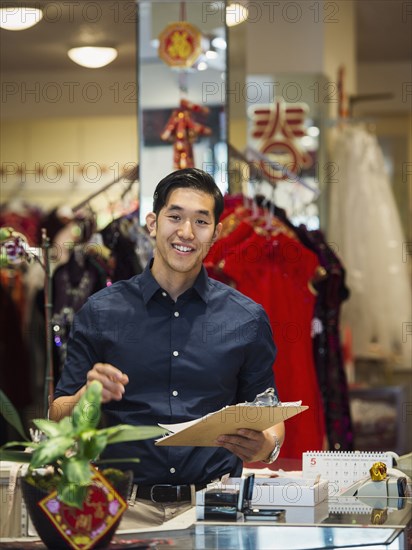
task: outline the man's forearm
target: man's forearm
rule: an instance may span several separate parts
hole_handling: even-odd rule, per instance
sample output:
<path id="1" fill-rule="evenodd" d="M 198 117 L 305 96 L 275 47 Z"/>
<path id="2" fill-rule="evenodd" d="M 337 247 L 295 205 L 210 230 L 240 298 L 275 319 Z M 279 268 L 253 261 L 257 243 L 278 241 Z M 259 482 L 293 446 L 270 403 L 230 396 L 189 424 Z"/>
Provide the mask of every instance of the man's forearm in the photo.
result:
<path id="1" fill-rule="evenodd" d="M 83 386 L 76 394 L 69 396 L 62 396 L 55 399 L 51 404 L 49 410 L 49 419 L 57 422 L 64 417 L 71 415 L 74 407 L 80 399 L 84 392 L 85 392 L 86 386 Z"/>
<path id="2" fill-rule="evenodd" d="M 277 424 L 266 430 L 265 431 L 265 432 L 270 433 L 276 435 L 279 441 L 281 447 L 283 443 L 285 438 L 285 426 L 284 422 L 281 422 Z"/>

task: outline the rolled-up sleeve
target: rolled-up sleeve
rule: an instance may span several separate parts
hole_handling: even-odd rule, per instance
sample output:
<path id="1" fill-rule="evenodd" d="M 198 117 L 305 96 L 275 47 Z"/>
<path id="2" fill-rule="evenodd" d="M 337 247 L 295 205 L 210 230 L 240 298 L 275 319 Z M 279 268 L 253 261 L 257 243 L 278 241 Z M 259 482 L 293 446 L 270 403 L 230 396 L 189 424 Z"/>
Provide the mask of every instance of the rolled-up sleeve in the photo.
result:
<path id="1" fill-rule="evenodd" d="M 262 306 L 256 304 L 256 313 L 254 321 L 244 328 L 242 335 L 246 342 L 245 349 L 245 359 L 240 371 L 237 402 L 249 401 L 254 399 L 258 393 L 260 393 L 271 386 L 276 390 L 273 366 L 276 357 L 277 351 L 268 317 Z"/>

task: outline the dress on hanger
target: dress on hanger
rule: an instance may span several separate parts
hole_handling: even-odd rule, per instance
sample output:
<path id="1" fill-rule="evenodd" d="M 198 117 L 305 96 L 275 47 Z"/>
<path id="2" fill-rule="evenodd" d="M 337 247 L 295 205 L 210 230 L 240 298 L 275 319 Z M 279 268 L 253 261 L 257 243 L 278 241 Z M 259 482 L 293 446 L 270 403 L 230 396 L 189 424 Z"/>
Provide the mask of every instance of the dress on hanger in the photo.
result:
<path id="1" fill-rule="evenodd" d="M 342 308 L 342 323 L 350 326 L 353 337 L 353 353 L 355 357 L 382 358 L 401 368 L 411 368 L 411 337 L 405 332 L 412 321 L 411 316 L 412 295 L 408 271 L 406 244 L 382 153 L 376 137 L 370 134 L 362 127 L 345 127 L 338 132 L 332 152 L 332 159 L 339 170 L 330 188 L 330 211 L 328 240 L 333 243 L 347 270 L 347 281 L 352 296 Z"/>
<path id="2" fill-rule="evenodd" d="M 291 228 L 280 219 L 274 217 L 270 220 L 270 227 L 262 209 L 256 209 L 256 213 L 244 207 L 241 200 L 232 201 L 223 216 L 223 237 L 214 244 L 205 260 L 209 275 L 234 286 L 241 292 L 263 305 L 269 317 L 278 351 L 274 367 L 276 385 L 282 401 L 301 400 L 310 407 L 308 412 L 288 420 L 288 429 L 293 436 L 286 439 L 282 449 L 282 456 L 290 458 L 300 458 L 303 451 L 310 449 L 319 450 L 323 448 L 325 431 L 324 414 L 313 358 L 311 331 L 315 297 L 308 287 L 308 282 L 313 275 L 318 264 L 316 256 L 299 242 Z"/>
<path id="3" fill-rule="evenodd" d="M 302 453 L 308 449 L 319 450 L 323 449 L 325 432 L 324 412 L 314 365 L 311 335 L 311 324 L 313 316 L 315 297 L 308 287 L 308 283 L 318 265 L 316 256 L 297 241 L 282 233 L 266 234 L 257 227 L 253 234 L 237 247 L 237 254 L 228 254 L 222 271 L 236 283 L 236 288 L 262 305 L 269 316 L 278 352 L 274 367 L 276 385 L 281 401 L 293 401 L 302 400 L 303 404 L 310 406 L 307 412 L 288 420 L 287 430 L 292 436 L 286 438 L 281 451 L 284 458 L 301 458 Z"/>
<path id="4" fill-rule="evenodd" d="M 123 216 L 114 220 L 100 232 L 105 246 L 111 250 L 114 261 L 114 267 L 112 275 L 112 282 L 128 279 L 135 275 L 142 273 L 148 259 L 151 246 L 149 237 L 145 238 L 144 234 L 136 230 L 134 216 Z"/>
<path id="5" fill-rule="evenodd" d="M 344 451 L 353 451 L 353 431 L 350 411 L 348 387 L 344 365 L 340 335 L 340 316 L 341 304 L 349 297 L 349 291 L 345 283 L 345 270 L 340 261 L 326 241 L 321 231 L 308 231 L 304 225 L 300 225 L 296 230 L 302 243 L 316 254 L 321 267 L 313 283 L 317 293 L 312 328 L 313 348 L 316 371 L 325 411 L 326 430 L 330 449 Z"/>
<path id="6" fill-rule="evenodd" d="M 85 254 L 83 250 L 75 247 L 71 254 L 68 262 L 58 267 L 55 271 L 52 279 L 53 301 L 53 315 L 52 319 L 54 344 L 54 372 L 56 381 L 60 376 L 66 359 L 67 343 L 74 315 L 84 304 L 89 296 L 106 286 L 107 280 L 107 273 L 97 261 L 91 255 Z"/>

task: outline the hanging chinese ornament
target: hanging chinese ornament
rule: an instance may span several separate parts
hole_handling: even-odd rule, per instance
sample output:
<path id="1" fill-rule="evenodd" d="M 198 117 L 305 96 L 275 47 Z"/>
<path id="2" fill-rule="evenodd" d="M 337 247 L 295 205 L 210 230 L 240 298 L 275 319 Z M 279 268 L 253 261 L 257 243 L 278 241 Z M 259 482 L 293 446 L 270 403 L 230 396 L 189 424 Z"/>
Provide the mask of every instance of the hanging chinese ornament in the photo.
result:
<path id="1" fill-rule="evenodd" d="M 180 21 L 168 24 L 159 36 L 159 40 L 158 55 L 166 64 L 172 67 L 183 68 L 191 67 L 202 53 L 201 41 L 202 35 L 197 27 L 185 21 Z"/>
<path id="2" fill-rule="evenodd" d="M 211 129 L 204 125 L 193 120 L 192 113 L 198 113 L 206 115 L 210 112 L 208 108 L 190 102 L 185 99 L 181 99 L 179 108 L 173 111 L 161 135 L 161 139 L 165 141 L 173 141 L 174 156 L 173 157 L 175 169 L 194 168 L 194 162 L 193 149 L 192 145 L 199 135 L 211 135 Z"/>

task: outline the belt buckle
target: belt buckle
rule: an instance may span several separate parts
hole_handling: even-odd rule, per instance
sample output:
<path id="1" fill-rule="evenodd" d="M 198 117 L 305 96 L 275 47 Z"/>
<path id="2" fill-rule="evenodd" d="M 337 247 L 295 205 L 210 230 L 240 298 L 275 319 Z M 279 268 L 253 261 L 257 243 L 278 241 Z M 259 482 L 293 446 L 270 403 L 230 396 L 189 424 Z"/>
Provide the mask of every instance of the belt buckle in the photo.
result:
<path id="1" fill-rule="evenodd" d="M 169 484 L 156 484 L 151 487 L 150 492 L 150 498 L 152 502 L 156 503 L 160 503 L 163 501 L 156 500 L 154 493 L 157 487 L 158 488 L 170 488 L 174 487 L 173 485 Z M 180 502 L 181 498 L 181 495 L 180 486 L 175 486 L 176 492 L 176 497 L 175 501 Z M 172 498 L 171 503 L 173 500 Z"/>

